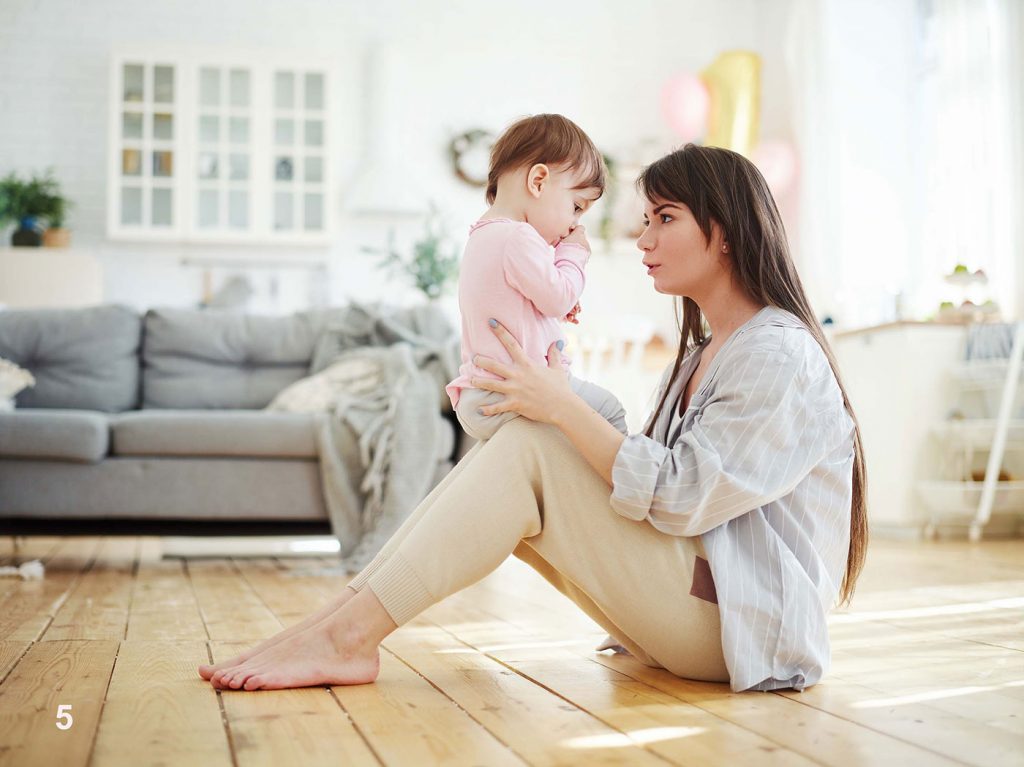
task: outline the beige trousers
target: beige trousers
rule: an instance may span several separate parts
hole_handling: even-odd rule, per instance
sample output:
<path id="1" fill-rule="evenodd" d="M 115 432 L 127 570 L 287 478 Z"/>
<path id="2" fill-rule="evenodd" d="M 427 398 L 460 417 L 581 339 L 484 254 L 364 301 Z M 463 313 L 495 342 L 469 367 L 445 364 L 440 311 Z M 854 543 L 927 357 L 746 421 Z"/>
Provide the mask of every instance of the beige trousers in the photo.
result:
<path id="1" fill-rule="evenodd" d="M 718 605 L 707 597 L 707 565 L 700 539 L 661 534 L 646 522 L 635 522 L 619 515 L 609 506 L 610 488 L 557 428 L 519 417 L 504 424 L 491 439 L 477 444 L 424 500 L 373 561 L 348 585 L 357 591 L 368 585 L 399 626 L 431 605 L 485 577 L 512 553 L 527 563 L 573 601 L 644 664 L 664 668 L 684 678 L 721 682 L 729 680 L 722 652 Z"/>

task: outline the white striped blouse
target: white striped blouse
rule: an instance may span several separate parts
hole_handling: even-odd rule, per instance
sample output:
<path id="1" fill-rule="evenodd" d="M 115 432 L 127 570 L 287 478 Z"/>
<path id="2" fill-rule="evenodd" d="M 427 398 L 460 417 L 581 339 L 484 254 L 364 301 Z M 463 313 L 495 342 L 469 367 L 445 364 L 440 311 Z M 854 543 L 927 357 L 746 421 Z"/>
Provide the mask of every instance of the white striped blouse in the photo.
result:
<path id="1" fill-rule="evenodd" d="M 817 683 L 829 666 L 830 650 L 826 616 L 835 602 L 845 570 L 849 542 L 852 490 L 853 422 L 843 406 L 842 395 L 824 352 L 804 325 L 790 312 L 767 306 L 732 334 L 718 351 L 682 418 L 678 414 L 680 395 L 691 372 L 696 368 L 703 347 L 696 348 L 685 360 L 651 438 L 638 434 L 627 436 L 613 464 L 611 505 L 617 513 L 634 520 L 648 520 L 656 529 L 674 536 L 701 536 L 711 568 L 721 619 L 723 650 L 732 690 L 802 688 Z M 664 373 L 654 403 L 658 404 L 672 365 Z"/>

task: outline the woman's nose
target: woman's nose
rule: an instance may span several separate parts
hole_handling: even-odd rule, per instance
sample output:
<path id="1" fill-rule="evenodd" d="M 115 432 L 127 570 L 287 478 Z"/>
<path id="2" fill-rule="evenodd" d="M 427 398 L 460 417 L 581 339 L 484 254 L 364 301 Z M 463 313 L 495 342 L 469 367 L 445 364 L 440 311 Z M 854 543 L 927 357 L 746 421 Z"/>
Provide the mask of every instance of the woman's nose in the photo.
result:
<path id="1" fill-rule="evenodd" d="M 638 239 L 636 244 L 639 249 L 645 252 L 650 251 L 653 247 L 653 243 L 646 230 Z"/>

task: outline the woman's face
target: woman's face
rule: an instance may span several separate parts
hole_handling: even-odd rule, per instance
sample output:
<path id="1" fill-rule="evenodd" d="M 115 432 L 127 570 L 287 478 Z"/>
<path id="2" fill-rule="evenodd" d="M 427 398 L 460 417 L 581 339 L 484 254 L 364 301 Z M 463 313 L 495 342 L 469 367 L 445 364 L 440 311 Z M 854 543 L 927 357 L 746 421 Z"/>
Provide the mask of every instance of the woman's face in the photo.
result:
<path id="1" fill-rule="evenodd" d="M 682 203 L 657 198 L 645 202 L 644 223 L 646 228 L 636 243 L 644 253 L 643 262 L 653 280 L 654 288 L 660 293 L 688 297 L 700 303 L 701 298 L 712 294 L 716 286 L 729 279 L 731 266 L 727 252 L 723 251 L 724 243 L 720 226 L 713 221 L 711 242 L 707 242 L 689 208 Z"/>

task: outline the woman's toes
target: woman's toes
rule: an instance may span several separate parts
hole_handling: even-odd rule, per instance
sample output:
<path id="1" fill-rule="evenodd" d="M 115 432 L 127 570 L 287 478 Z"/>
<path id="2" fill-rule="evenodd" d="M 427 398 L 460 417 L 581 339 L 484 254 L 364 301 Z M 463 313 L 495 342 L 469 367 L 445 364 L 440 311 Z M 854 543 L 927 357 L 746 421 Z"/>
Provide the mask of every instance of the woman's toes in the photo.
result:
<path id="1" fill-rule="evenodd" d="M 246 680 L 243 686 L 245 690 L 249 691 L 259 689 L 263 683 L 263 678 L 259 675 L 253 675 Z"/>
<path id="2" fill-rule="evenodd" d="M 201 664 L 198 668 L 199 675 L 205 680 L 209 681 L 215 672 L 217 667 L 209 664 Z"/>
<path id="3" fill-rule="evenodd" d="M 252 674 L 250 671 L 242 670 L 232 676 L 229 686 L 233 689 L 241 689 L 245 682 Z"/>

